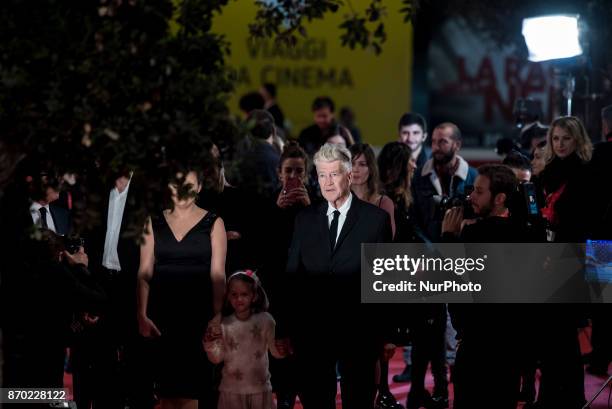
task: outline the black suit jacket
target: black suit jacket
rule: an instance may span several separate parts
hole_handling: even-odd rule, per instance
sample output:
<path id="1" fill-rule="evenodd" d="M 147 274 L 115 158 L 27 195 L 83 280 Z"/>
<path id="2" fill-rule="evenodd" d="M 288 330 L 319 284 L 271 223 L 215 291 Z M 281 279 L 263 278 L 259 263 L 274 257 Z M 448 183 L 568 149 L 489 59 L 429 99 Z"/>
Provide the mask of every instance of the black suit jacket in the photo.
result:
<path id="1" fill-rule="evenodd" d="M 360 200 L 353 194 L 351 205 L 334 250 L 330 249 L 327 211 L 328 207 L 327 202 L 309 206 L 297 215 L 287 266 L 287 277 L 290 283 L 285 289 L 286 310 L 291 312 L 293 317 L 308 316 L 314 313 L 317 320 L 335 321 L 339 319 L 345 322 L 350 318 L 359 318 L 362 309 L 360 305 L 361 243 L 380 243 L 391 242 L 392 236 L 389 214 L 375 206 Z M 304 323 L 292 318 L 291 323 L 300 325 Z"/>
<path id="2" fill-rule="evenodd" d="M 50 213 L 54 223 L 57 234 L 62 236 L 67 235 L 71 233 L 71 219 L 70 212 L 66 209 L 58 205 L 51 203 L 49 206 Z"/>

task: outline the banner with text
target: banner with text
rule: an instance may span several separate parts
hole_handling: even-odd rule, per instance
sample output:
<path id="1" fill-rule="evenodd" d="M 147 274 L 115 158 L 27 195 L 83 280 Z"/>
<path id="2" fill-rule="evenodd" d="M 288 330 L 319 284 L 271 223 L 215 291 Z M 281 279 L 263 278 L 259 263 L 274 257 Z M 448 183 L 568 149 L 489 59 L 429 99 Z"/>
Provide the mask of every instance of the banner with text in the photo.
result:
<path id="1" fill-rule="evenodd" d="M 351 107 L 355 114 L 357 126 L 366 142 L 381 145 L 397 138 L 397 124 L 401 115 L 411 108 L 411 77 L 413 52 L 411 24 L 403 21 L 403 16 L 399 11 L 402 7 L 401 0 L 393 0 L 386 3 L 387 14 L 384 19 L 387 40 L 380 55 L 376 55 L 373 49 L 351 49 L 341 45 L 342 24 L 347 14 L 351 13 L 352 6 L 341 6 L 336 13 L 329 13 L 322 19 L 315 19 L 306 24 L 307 38 L 300 37 L 298 44 L 293 47 L 275 43 L 273 39 L 256 39 L 250 36 L 248 25 L 255 20 L 257 8 L 254 2 L 230 2 L 215 19 L 213 29 L 216 33 L 223 34 L 231 44 L 231 53 L 227 58 L 227 64 L 232 70 L 235 81 L 235 90 L 228 102 L 229 108 L 239 116 L 238 101 L 246 92 L 257 91 L 264 82 L 277 85 L 279 106 L 284 110 L 292 136 L 297 137 L 300 131 L 313 123 L 311 104 L 316 97 L 326 95 L 333 99 L 338 111 L 345 106 Z M 366 6 L 355 2 L 357 11 Z"/>

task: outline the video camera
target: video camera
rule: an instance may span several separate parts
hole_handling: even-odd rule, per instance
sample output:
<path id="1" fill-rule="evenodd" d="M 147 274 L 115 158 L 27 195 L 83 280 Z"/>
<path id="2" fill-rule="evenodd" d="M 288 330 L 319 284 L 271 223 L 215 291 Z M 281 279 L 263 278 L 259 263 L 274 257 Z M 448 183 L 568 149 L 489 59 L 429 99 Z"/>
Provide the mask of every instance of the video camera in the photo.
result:
<path id="1" fill-rule="evenodd" d="M 469 196 L 473 190 L 473 186 L 467 186 L 464 193 L 457 193 L 451 196 L 439 195 L 434 195 L 433 200 L 436 206 L 436 220 L 443 220 L 446 211 L 454 207 L 459 207 L 463 208 L 463 215 L 464 219 L 470 219 L 476 217 L 469 199 Z"/>

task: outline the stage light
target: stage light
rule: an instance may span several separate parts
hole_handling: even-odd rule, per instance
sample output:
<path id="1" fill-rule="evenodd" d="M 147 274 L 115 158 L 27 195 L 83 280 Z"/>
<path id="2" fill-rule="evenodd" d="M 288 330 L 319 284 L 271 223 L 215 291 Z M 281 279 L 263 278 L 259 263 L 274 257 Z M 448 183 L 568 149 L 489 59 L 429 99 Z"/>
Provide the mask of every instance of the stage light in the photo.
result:
<path id="1" fill-rule="evenodd" d="M 529 60 L 536 62 L 573 57 L 583 54 L 579 41 L 578 15 L 551 15 L 537 17 L 527 18 L 523 20 L 522 32 L 529 51 Z"/>

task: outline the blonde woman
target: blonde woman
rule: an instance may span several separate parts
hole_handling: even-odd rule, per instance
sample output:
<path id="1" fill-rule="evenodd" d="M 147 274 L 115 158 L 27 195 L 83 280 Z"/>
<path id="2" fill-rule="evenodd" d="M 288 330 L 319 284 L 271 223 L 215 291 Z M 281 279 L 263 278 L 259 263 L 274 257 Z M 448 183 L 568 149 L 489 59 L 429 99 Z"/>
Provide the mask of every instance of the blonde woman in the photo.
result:
<path id="1" fill-rule="evenodd" d="M 583 207 L 585 195 L 583 188 L 588 183 L 587 164 L 591 158 L 593 146 L 582 122 L 577 117 L 568 116 L 555 119 L 549 129 L 545 151 L 546 166 L 540 174 L 546 202 L 542 212 L 549 225 L 549 241 L 564 242 L 581 242 L 586 238 L 585 223 L 581 222 L 581 217 L 587 209 Z"/>

